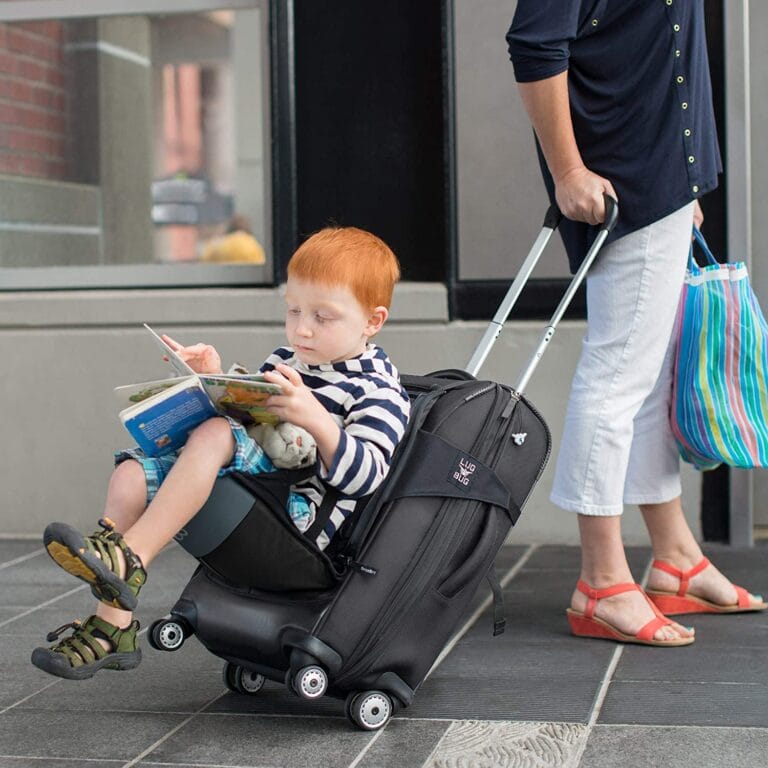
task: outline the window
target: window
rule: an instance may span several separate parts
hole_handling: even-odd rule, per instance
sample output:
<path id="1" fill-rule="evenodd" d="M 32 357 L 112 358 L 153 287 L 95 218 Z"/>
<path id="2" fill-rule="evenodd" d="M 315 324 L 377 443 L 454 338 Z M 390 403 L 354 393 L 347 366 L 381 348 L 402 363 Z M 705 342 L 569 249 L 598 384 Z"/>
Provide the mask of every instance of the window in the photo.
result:
<path id="1" fill-rule="evenodd" d="M 0 286 L 4 289 L 261 283 L 272 280 L 269 138 L 268 2 L 211 2 L 209 9 L 185 12 L 183 2 L 140 3 L 152 12 L 134 13 L 134 4 L 103 3 L 103 15 L 73 17 L 84 12 L 83 3 L 61 3 L 62 16 L 56 19 L 26 18 L 15 12 L 22 6 L 30 17 L 36 3 L 0 3 Z"/>

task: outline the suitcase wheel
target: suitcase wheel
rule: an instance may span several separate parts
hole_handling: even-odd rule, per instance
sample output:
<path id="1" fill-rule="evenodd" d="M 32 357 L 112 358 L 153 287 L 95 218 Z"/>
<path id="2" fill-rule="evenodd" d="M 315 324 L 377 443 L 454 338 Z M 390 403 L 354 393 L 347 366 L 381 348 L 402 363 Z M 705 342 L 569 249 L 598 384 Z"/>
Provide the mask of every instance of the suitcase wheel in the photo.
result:
<path id="1" fill-rule="evenodd" d="M 176 651 L 182 646 L 186 638 L 193 634 L 193 630 L 186 621 L 180 617 L 167 616 L 154 622 L 149 629 L 148 636 L 149 643 L 154 649 L 162 651 Z"/>
<path id="2" fill-rule="evenodd" d="M 226 662 L 223 669 L 223 680 L 226 687 L 231 691 L 247 695 L 254 695 L 258 694 L 264 685 L 266 680 L 264 675 L 248 669 L 242 666 Z"/>
<path id="3" fill-rule="evenodd" d="M 346 701 L 346 713 L 349 720 L 360 729 L 373 731 L 382 728 L 392 716 L 394 708 L 392 699 L 384 692 L 376 690 L 361 692 L 354 692 L 349 694 Z"/>
<path id="4" fill-rule="evenodd" d="M 320 667 L 316 665 L 311 665 L 302 668 L 292 676 L 289 687 L 302 698 L 313 700 L 322 697 L 326 691 L 328 686 L 328 678 L 326 672 Z"/>

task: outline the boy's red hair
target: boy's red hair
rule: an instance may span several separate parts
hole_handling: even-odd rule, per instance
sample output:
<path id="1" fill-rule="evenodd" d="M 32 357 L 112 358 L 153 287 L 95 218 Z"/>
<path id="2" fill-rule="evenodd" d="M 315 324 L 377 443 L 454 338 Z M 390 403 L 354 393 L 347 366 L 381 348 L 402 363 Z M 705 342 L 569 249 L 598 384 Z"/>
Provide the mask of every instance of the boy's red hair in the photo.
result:
<path id="1" fill-rule="evenodd" d="M 329 286 L 347 286 L 366 311 L 371 311 L 379 305 L 389 309 L 394 286 L 400 277 L 399 263 L 393 252 L 381 239 L 367 231 L 352 227 L 327 227 L 312 235 L 298 248 L 289 261 L 287 269 L 288 276 Z"/>

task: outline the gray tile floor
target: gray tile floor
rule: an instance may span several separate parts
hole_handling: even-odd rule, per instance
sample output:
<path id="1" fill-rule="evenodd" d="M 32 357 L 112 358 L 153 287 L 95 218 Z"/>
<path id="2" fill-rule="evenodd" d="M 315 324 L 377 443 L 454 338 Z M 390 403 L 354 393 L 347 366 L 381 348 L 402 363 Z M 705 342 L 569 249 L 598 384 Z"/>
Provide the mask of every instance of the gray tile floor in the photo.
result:
<path id="1" fill-rule="evenodd" d="M 74 683 L 49 677 L 28 664 L 32 647 L 44 643 L 45 632 L 89 611 L 89 588 L 58 570 L 34 541 L 0 540 L 0 768 L 46 768 L 159 766 L 221 768 L 477 768 L 492 767 L 548 768 L 749 767 L 768 766 L 768 614 L 692 617 L 698 640 L 690 648 L 658 649 L 571 638 L 562 612 L 578 572 L 578 549 L 565 547 L 506 547 L 497 566 L 505 587 L 508 629 L 502 637 L 491 637 L 491 620 L 480 594 L 464 631 L 424 684 L 412 704 L 375 735 L 357 731 L 345 719 L 341 701 L 304 702 L 273 682 L 256 698 L 228 693 L 221 681 L 221 662 L 191 638 L 177 653 L 160 653 L 144 645 L 144 661 L 131 673 L 102 672 L 90 681 Z M 158 557 L 142 596 L 139 618 L 144 627 L 168 611 L 193 570 L 194 562 L 173 546 Z M 737 581 L 768 595 L 768 553 L 764 546 L 749 551 L 710 547 L 709 555 Z M 631 551 L 632 567 L 639 578 L 648 564 L 648 550 Z"/>

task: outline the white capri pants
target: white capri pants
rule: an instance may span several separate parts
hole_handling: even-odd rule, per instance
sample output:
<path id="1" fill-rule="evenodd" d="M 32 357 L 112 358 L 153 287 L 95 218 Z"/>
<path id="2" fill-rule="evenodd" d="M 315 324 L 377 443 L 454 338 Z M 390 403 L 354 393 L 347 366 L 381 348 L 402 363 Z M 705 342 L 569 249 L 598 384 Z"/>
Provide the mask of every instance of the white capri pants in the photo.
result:
<path id="1" fill-rule="evenodd" d="M 622 514 L 624 504 L 650 504 L 670 501 L 681 494 L 678 452 L 669 423 L 674 345 L 672 333 L 685 274 L 691 238 L 694 203 L 690 203 L 672 214 L 603 248 L 587 276 L 587 329 L 572 385 L 550 500 L 564 509 L 587 515 L 610 516 Z"/>

